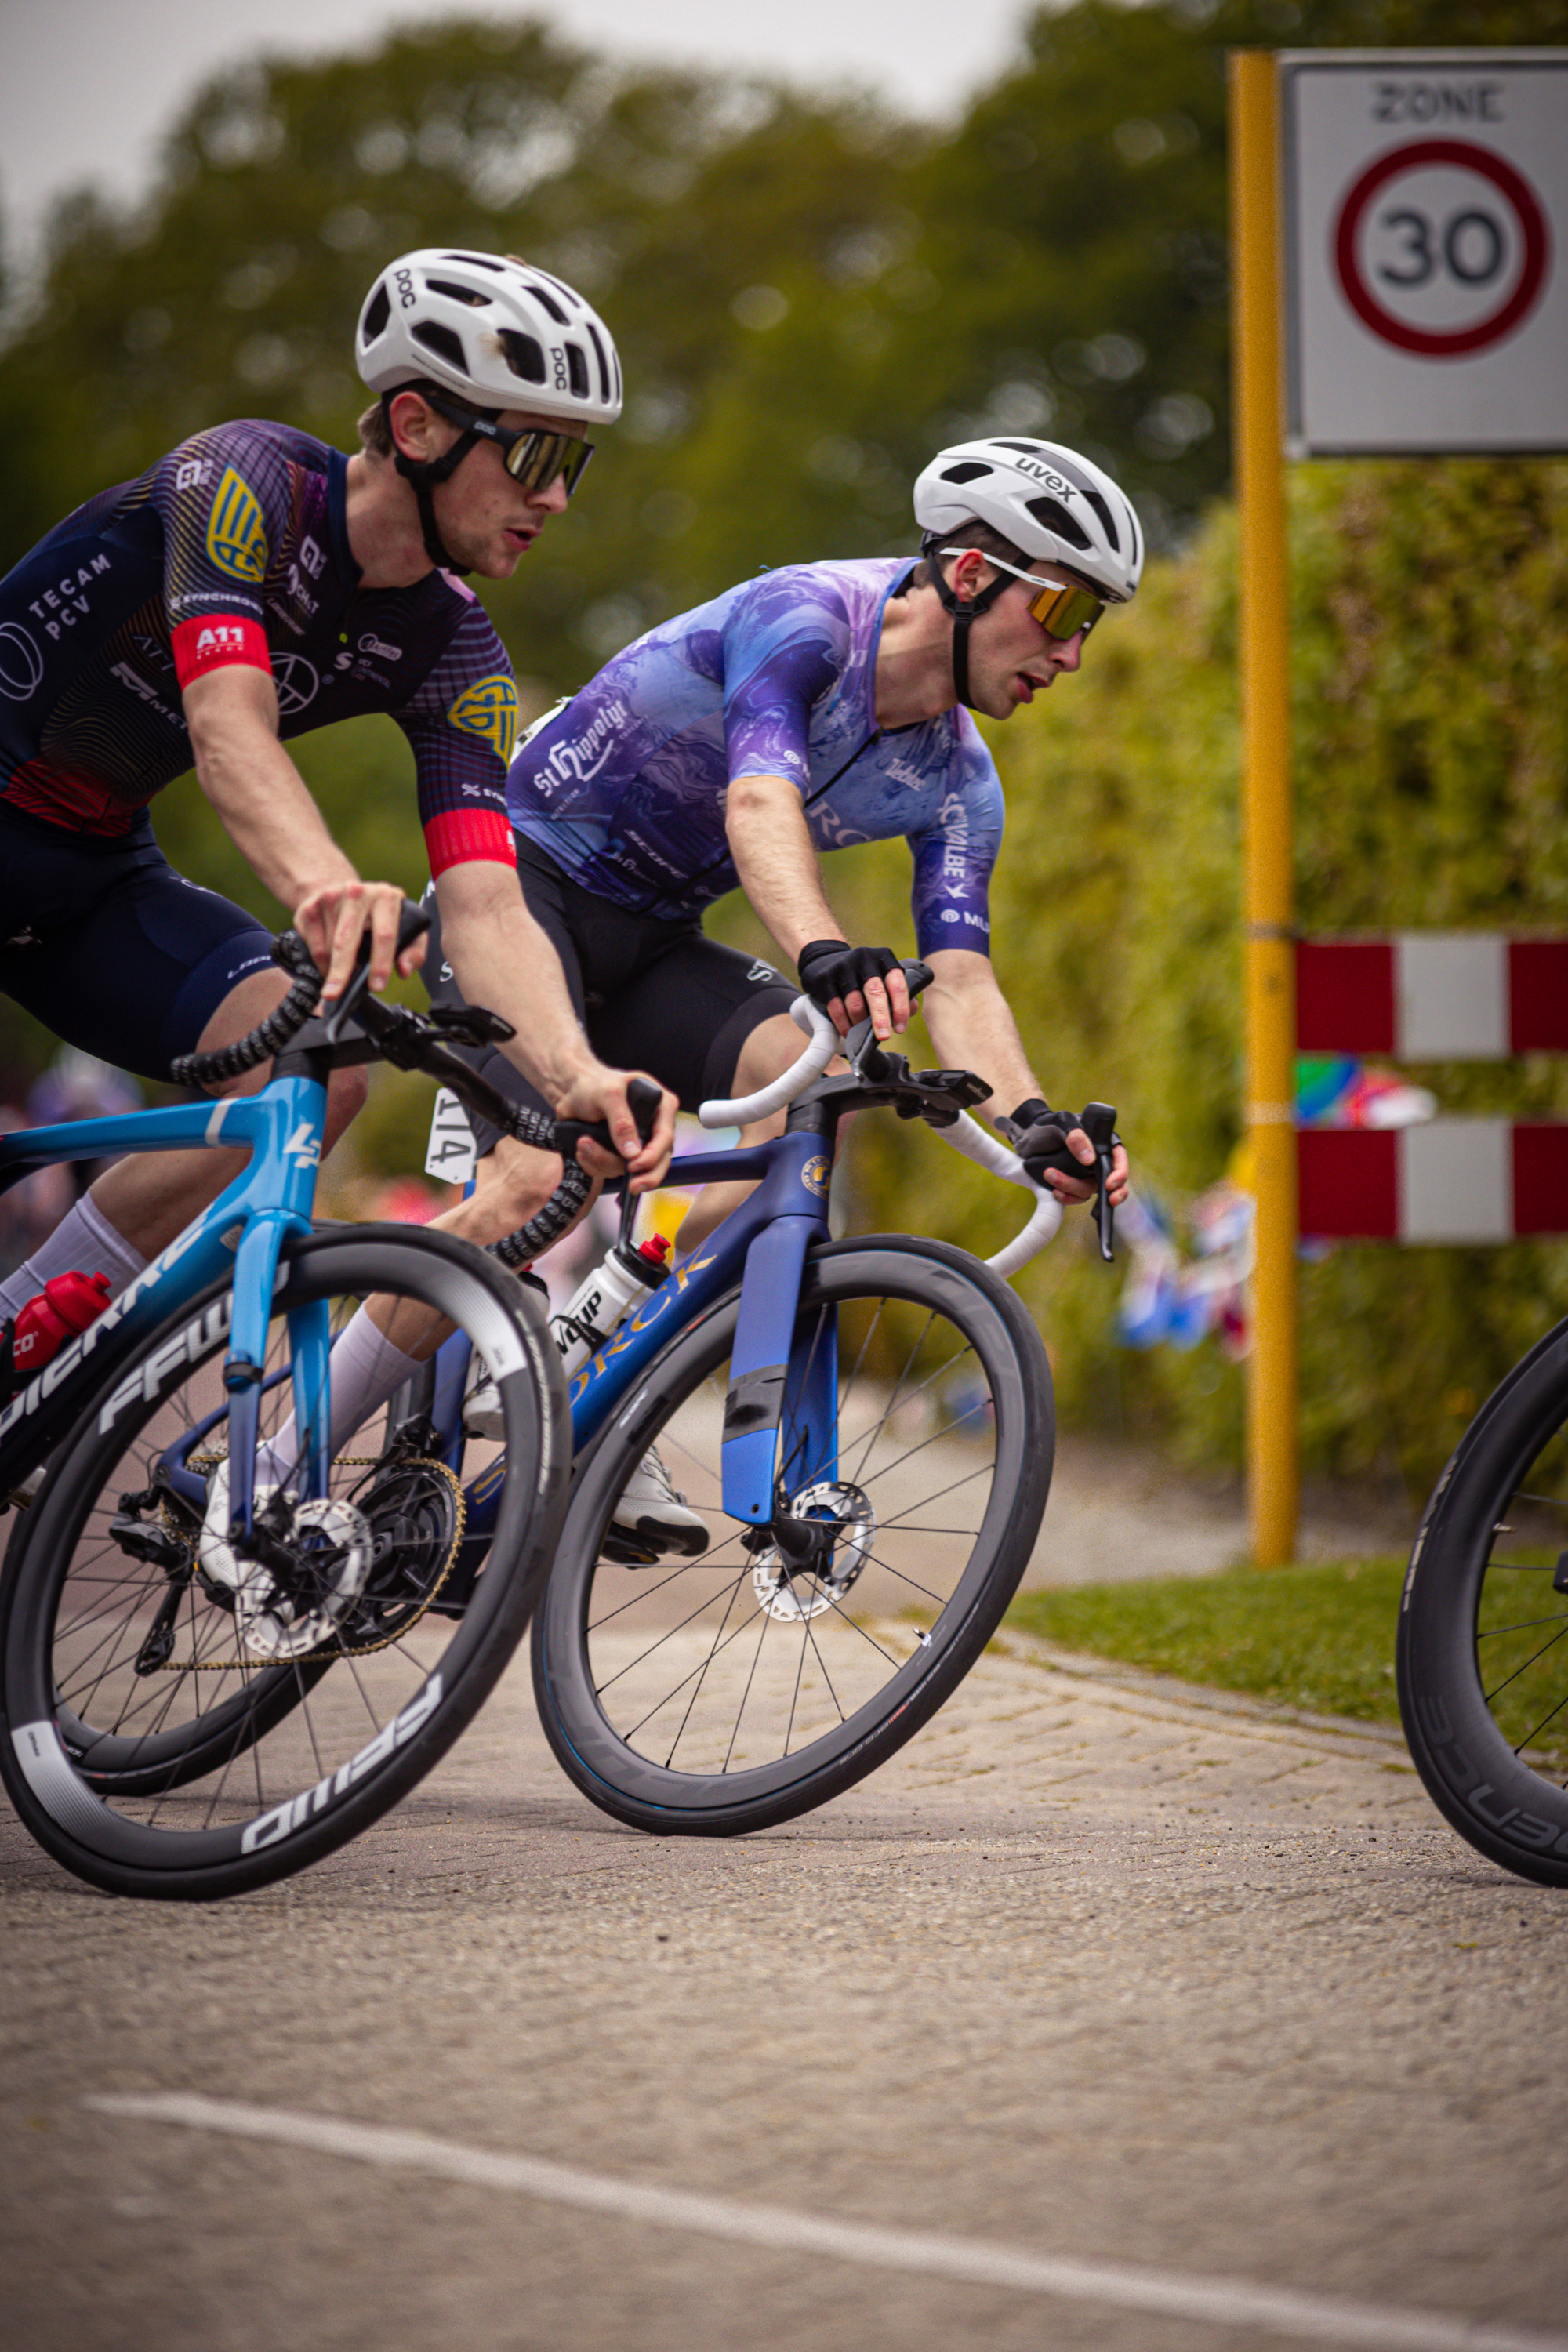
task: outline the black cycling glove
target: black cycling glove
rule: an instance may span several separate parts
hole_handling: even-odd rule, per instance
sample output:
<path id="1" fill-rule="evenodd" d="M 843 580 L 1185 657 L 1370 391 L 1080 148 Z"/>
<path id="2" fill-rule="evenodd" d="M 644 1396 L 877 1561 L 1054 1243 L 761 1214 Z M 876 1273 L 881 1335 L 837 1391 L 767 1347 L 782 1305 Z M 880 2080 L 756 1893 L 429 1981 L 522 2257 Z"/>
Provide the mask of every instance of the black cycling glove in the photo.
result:
<path id="1" fill-rule="evenodd" d="M 809 941 L 801 951 L 796 965 L 804 992 L 825 1011 L 836 998 L 846 1001 L 870 979 L 883 979 L 901 967 L 896 952 L 887 948 L 854 948 L 840 939 Z"/>
<path id="2" fill-rule="evenodd" d="M 1080 1162 L 1068 1146 L 1067 1134 L 1079 1124 L 1079 1115 L 1067 1111 L 1054 1111 L 1040 1098 L 1027 1098 L 1008 1117 L 997 1118 L 993 1123 L 1022 1160 L 1032 1181 L 1040 1184 L 1051 1170 L 1088 1181 L 1096 1181 L 1095 1161 Z"/>

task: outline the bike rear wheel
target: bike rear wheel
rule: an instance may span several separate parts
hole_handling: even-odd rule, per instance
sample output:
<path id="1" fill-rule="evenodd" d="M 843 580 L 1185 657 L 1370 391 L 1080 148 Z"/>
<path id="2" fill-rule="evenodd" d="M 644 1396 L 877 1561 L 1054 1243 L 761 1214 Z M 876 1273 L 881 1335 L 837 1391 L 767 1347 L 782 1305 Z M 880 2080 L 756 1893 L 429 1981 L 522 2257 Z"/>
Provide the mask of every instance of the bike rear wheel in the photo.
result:
<path id="1" fill-rule="evenodd" d="M 837 1347 L 836 1417 L 808 1444 L 786 1407 L 780 1437 L 781 1496 L 834 1533 L 814 1565 L 791 1570 L 762 1532 L 723 1514 L 720 1455 L 739 1292 L 675 1340 L 651 1370 L 631 1412 L 616 1419 L 581 1469 L 533 1639 L 534 1687 L 545 1731 L 569 1778 L 606 1812 L 658 1833 L 733 1834 L 789 1819 L 856 1783 L 901 1747 L 950 1695 L 991 1637 L 1029 1559 L 1045 1506 L 1054 1454 L 1054 1411 L 1045 1348 L 1018 1298 L 973 1257 L 941 1244 L 881 1238 L 823 1245 L 807 1258 L 793 1361 L 810 1364 L 818 1350 Z M 604 1555 L 629 1548 L 612 1527 L 613 1509 L 651 1445 L 710 1534 L 701 1556 L 630 1567 Z"/>
<path id="2" fill-rule="evenodd" d="M 1400 1708 L 1410 1751 L 1438 1809 L 1471 1846 L 1505 1867 L 1541 1884 L 1568 1885 L 1568 1322 L 1548 1335 L 1483 1407 L 1445 1472 L 1422 1519 L 1403 1594 L 1396 1651 Z"/>
<path id="3" fill-rule="evenodd" d="M 405 1326 L 456 1323 L 500 1374 L 510 1475 L 485 1569 L 459 1610 L 452 1576 L 464 1529 L 462 1490 L 429 1438 L 384 1408 L 337 1451 L 323 1499 L 279 1508 L 280 1552 L 263 1584 L 252 1564 L 226 1585 L 203 1553 L 203 1502 L 225 1443 L 223 1370 L 232 1292 L 219 1285 L 181 1307 L 102 1388 L 54 1463 L 0 1599 L 1 1773 L 25 1823 L 53 1855 L 85 1879 L 119 1893 L 185 1899 L 231 1895 L 302 1868 L 360 1832 L 427 1772 L 473 1716 L 514 1651 L 549 1565 L 565 1499 L 571 1442 L 561 1373 L 536 1305 L 504 1268 L 460 1241 L 393 1227 L 359 1227 L 303 1238 L 287 1246 L 268 1338 L 268 1371 L 289 1364 L 289 1312 L 325 1302 L 334 1331 L 372 1295 L 398 1301 Z M 292 1407 L 287 1377 L 262 1393 L 262 1439 L 275 1433 Z M 212 1433 L 187 1456 L 188 1486 L 169 1475 L 190 1432 L 212 1421 Z"/>

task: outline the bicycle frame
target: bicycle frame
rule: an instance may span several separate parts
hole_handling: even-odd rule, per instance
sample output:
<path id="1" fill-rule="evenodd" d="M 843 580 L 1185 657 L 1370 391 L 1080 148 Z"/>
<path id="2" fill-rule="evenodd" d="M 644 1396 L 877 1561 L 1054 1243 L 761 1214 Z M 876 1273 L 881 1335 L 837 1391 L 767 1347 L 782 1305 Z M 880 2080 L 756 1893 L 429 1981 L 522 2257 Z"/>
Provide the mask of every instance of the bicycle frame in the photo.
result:
<path id="1" fill-rule="evenodd" d="M 326 1110 L 326 1088 L 310 1077 L 286 1076 L 253 1095 L 20 1131 L 0 1139 L 0 1192 L 43 1165 L 119 1153 L 220 1146 L 247 1148 L 251 1160 L 237 1179 L 126 1286 L 103 1315 L 58 1354 L 0 1412 L 0 1495 L 10 1491 L 44 1459 L 119 1354 L 232 1268 L 232 1288 L 210 1306 L 199 1338 L 209 1343 L 233 1311 L 225 1370 L 233 1473 L 230 1532 L 249 1537 L 254 1530 L 254 1459 L 267 1334 L 281 1250 L 288 1235 L 309 1234 Z M 301 1487 L 311 1496 L 327 1493 L 330 1418 L 328 1310 L 323 1301 L 289 1313 L 295 1415 L 303 1441 Z M 167 1472 L 198 1506 L 205 1496 L 205 1480 L 183 1469 L 183 1453 Z M 132 1400 L 111 1392 L 102 1409 L 110 1416 Z M 184 1333 L 167 1343 L 174 1349 L 190 1344 Z"/>
<path id="2" fill-rule="evenodd" d="M 733 1346 L 721 1453 L 723 1507 L 737 1518 L 765 1527 L 776 1514 L 775 1463 L 779 1429 L 785 1419 L 803 1434 L 799 1456 L 814 1479 L 836 1475 L 837 1347 L 831 1326 L 806 1347 L 795 1331 L 801 1280 L 809 1246 L 826 1238 L 831 1154 L 821 1135 L 795 1131 L 752 1147 L 685 1155 L 672 1162 L 670 1181 L 681 1184 L 761 1178 L 758 1187 L 574 1376 L 569 1388 L 575 1454 L 580 1457 L 627 1400 L 635 1412 L 637 1384 L 656 1356 L 740 1280 L 742 1297 Z M 475 1565 L 493 1527 L 502 1479 L 496 1464 L 468 1486 L 466 1552 Z M 437 1418 L 443 1435 L 457 1443 L 461 1385 L 449 1377 L 438 1383 Z"/>

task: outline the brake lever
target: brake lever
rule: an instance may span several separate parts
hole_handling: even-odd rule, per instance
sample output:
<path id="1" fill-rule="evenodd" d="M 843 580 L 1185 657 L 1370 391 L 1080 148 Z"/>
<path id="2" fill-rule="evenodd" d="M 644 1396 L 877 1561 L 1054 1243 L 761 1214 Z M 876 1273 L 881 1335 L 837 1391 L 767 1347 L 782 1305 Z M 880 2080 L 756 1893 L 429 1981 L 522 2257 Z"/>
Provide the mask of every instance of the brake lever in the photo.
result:
<path id="1" fill-rule="evenodd" d="M 877 1044 L 873 1024 L 868 1016 L 849 1028 L 840 1049 L 855 1075 L 869 1084 L 881 1084 L 888 1078 L 887 1057 Z M 935 975 L 931 967 L 916 959 L 900 960 L 912 1006 L 922 991 L 931 984 Z"/>
<path id="2" fill-rule="evenodd" d="M 339 1045 L 345 1024 L 355 1016 L 367 999 L 371 945 L 368 934 L 362 940 L 355 966 L 337 1004 L 325 1022 L 325 1036 L 330 1045 Z M 405 899 L 401 909 L 393 965 L 415 940 L 430 930 L 431 918 L 423 907 Z"/>
<path id="3" fill-rule="evenodd" d="M 1087 1105 L 1079 1123 L 1095 1149 L 1099 1188 L 1093 1211 L 1098 1230 L 1101 1259 L 1108 1264 L 1114 1261 L 1114 1209 L 1110 1199 L 1110 1184 L 1113 1171 L 1112 1156 L 1116 1141 L 1114 1108 L 1099 1102 Z"/>

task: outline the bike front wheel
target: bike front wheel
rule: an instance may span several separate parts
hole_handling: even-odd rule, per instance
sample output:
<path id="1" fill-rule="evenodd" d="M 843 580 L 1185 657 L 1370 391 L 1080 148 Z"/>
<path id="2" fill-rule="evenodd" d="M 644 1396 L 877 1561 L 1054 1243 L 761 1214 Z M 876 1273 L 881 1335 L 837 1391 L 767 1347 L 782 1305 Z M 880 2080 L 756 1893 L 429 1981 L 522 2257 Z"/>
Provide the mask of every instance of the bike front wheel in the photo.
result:
<path id="1" fill-rule="evenodd" d="M 1440 1811 L 1472 1846 L 1503 1866 L 1540 1884 L 1568 1885 L 1568 1322 L 1548 1335 L 1487 1402 L 1458 1448 L 1425 1512 L 1404 1588 L 1396 1646 L 1402 1720 L 1414 1760 Z"/>
<path id="2" fill-rule="evenodd" d="M 733 1834 L 789 1819 L 856 1783 L 901 1747 L 951 1694 L 992 1635 L 1029 1559 L 1047 1496 L 1054 1449 L 1054 1408 L 1045 1348 L 1017 1297 L 973 1256 L 938 1243 L 879 1238 L 823 1245 L 807 1258 L 792 1357 L 795 1381 L 807 1390 L 815 1365 L 831 1364 L 826 1407 L 808 1429 L 785 1402 L 778 1449 L 781 1507 L 816 1533 L 805 1560 L 786 1559 L 767 1534 L 723 1513 L 721 1457 L 739 1292 L 672 1343 L 582 1467 L 532 1640 L 535 1691 L 546 1733 L 568 1777 L 606 1812 L 656 1833 Z M 683 1494 L 698 1556 L 628 1564 L 637 1507 L 616 1507 L 653 1468 Z"/>
<path id="3" fill-rule="evenodd" d="M 284 1490 L 271 1505 L 274 1543 L 265 1568 L 213 1549 L 205 1507 L 225 1467 L 224 1369 L 232 1292 L 223 1284 L 185 1303 L 103 1387 L 54 1463 L 0 1598 L 5 1784 L 26 1825 L 51 1854 L 85 1879 L 117 1893 L 187 1899 L 228 1895 L 313 1864 L 373 1822 L 428 1771 L 472 1717 L 514 1651 L 549 1565 L 567 1492 L 571 1438 L 559 1363 L 533 1300 L 502 1267 L 463 1242 L 401 1228 L 359 1226 L 286 1244 L 268 1339 L 268 1372 L 289 1371 L 294 1333 L 325 1318 L 334 1334 L 372 1297 L 395 1307 L 406 1351 L 454 1325 L 499 1375 L 509 1472 L 491 1550 L 469 1594 L 454 1575 L 465 1528 L 465 1496 L 429 1423 L 399 1423 L 395 1400 L 337 1448 L 325 1495 L 301 1504 Z M 263 1388 L 261 1439 L 276 1435 L 293 1404 L 287 1376 Z"/>

